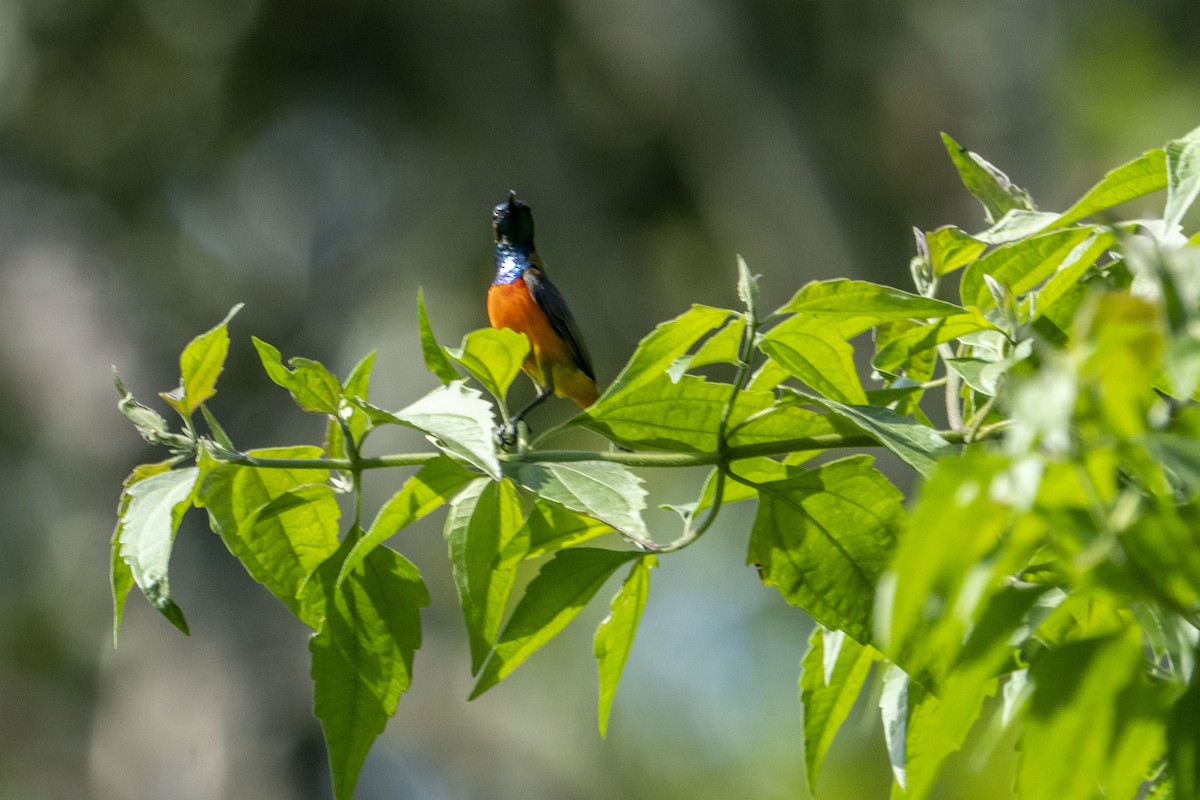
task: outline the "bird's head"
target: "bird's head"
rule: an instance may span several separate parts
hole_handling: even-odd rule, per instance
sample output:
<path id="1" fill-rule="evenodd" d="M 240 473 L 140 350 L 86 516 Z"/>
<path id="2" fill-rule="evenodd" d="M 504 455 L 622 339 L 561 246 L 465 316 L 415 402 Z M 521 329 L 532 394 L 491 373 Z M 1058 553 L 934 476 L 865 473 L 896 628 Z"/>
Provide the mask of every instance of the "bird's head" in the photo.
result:
<path id="1" fill-rule="evenodd" d="M 506 201 L 496 206 L 493 211 L 493 221 L 494 237 L 496 242 L 520 246 L 533 246 L 534 226 L 531 210 L 527 204 L 517 199 L 514 190 Z"/>

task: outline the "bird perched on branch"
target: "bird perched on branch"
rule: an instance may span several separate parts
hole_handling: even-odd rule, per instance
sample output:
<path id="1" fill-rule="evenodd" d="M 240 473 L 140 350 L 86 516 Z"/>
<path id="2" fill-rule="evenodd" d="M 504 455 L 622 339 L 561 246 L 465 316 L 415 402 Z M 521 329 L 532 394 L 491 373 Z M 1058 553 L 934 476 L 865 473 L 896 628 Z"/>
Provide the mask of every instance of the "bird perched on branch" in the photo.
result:
<path id="1" fill-rule="evenodd" d="M 508 328 L 526 334 L 532 348 L 522 367 L 535 385 L 537 396 L 511 419 L 513 426 L 531 410 L 553 394 L 571 399 L 584 409 L 596 401 L 599 394 L 591 361 L 579 329 L 563 297 L 548 277 L 534 244 L 534 224 L 530 207 L 511 192 L 509 198 L 493 209 L 496 274 L 487 294 L 487 308 L 490 324 L 496 328 Z"/>

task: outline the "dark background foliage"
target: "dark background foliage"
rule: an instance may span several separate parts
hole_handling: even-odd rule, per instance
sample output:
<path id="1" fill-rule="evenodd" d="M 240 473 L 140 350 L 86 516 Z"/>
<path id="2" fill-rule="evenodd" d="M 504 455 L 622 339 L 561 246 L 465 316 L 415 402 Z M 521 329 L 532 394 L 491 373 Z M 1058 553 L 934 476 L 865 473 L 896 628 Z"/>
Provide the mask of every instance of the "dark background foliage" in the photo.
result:
<path id="1" fill-rule="evenodd" d="M 244 300 L 216 407 L 241 447 L 319 440 L 320 430 L 262 376 L 248 334 L 346 371 L 369 348 L 380 349 L 373 398 L 395 408 L 433 387 L 416 348 L 415 289 L 423 285 L 435 328 L 446 342 L 486 323 L 481 300 L 491 272 L 489 209 L 513 187 L 536 209 L 540 247 L 589 340 L 602 379 L 611 379 L 641 336 L 694 301 L 732 306 L 735 253 L 763 275 L 764 306 L 775 307 L 807 279 L 849 276 L 906 286 L 912 226 L 981 225 L 979 210 L 961 188 L 936 133 L 945 130 L 1004 169 L 1048 210 L 1062 207 L 1111 167 L 1196 126 L 1200 103 L 1200 6 L 1183 2 L 731 2 L 727 0 L 404 4 L 354 0 L 333 4 L 235 0 L 0 0 L 0 506 L 0 796 L 27 798 L 324 798 L 324 750 L 311 708 L 304 629 L 236 567 L 200 516 L 185 521 L 173 567 L 173 589 L 194 630 L 185 640 L 140 601 L 131 602 L 120 650 L 111 650 L 105 564 L 118 484 L 131 465 L 152 456 L 116 411 L 108 364 L 116 364 L 142 400 L 176 383 L 179 348 Z M 732 510 L 702 545 L 663 562 L 605 742 L 594 733 L 595 677 L 586 626 L 555 643 L 501 688 L 470 705 L 467 650 L 436 519 L 407 531 L 399 546 L 419 563 L 434 594 L 413 690 L 367 762 L 359 797 L 798 797 L 803 792 L 800 721 L 795 682 L 808 624 L 743 567 L 748 510 Z M 829 797 L 881 796 L 890 781 L 872 714 L 835 745 L 820 784 Z M 1003 742 L 986 765 L 951 762 L 945 797 L 1006 797 L 1011 758 Z M 682 503 L 694 486 L 652 475 L 655 494 Z M 377 501 L 386 497 L 389 475 L 370 475 Z"/>

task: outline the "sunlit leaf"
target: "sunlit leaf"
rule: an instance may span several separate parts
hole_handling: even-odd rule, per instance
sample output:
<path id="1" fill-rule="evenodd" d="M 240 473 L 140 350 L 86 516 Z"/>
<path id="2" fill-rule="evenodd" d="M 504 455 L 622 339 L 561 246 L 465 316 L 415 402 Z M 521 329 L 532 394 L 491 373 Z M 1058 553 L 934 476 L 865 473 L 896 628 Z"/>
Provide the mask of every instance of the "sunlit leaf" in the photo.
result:
<path id="1" fill-rule="evenodd" d="M 737 283 L 737 293 L 739 298 L 745 306 L 749 315 L 752 319 L 757 316 L 757 308 L 759 293 L 760 292 L 756 277 L 750 271 L 744 259 L 739 255 L 737 259 L 738 278 Z"/>
<path id="2" fill-rule="evenodd" d="M 120 397 L 118 409 L 135 427 L 144 440 L 152 444 L 162 444 L 180 451 L 189 451 L 195 444 L 187 435 L 170 432 L 167 421 L 156 411 L 138 402 L 128 390 L 114 367 L 112 371 L 112 376 Z"/>
<path id="3" fill-rule="evenodd" d="M 937 472 L 921 487 L 920 502 L 916 505 L 879 592 L 878 649 L 927 685 L 934 684 L 960 645 L 969 617 L 950 613 L 974 570 L 997 545 L 1012 521 L 1012 509 L 989 490 L 992 480 L 1008 464 L 1003 458 L 967 451 L 963 457 L 940 460 Z"/>
<path id="4" fill-rule="evenodd" d="M 557 552 L 542 568 L 526 589 L 503 630 L 471 694 L 472 700 L 503 680 L 530 656 L 565 628 L 578 614 L 615 570 L 628 561 L 643 556 L 635 551 L 619 551 L 588 548 L 574 548 Z"/>
<path id="5" fill-rule="evenodd" d="M 1175 782 L 1176 796 L 1180 798 L 1200 796 L 1200 673 L 1193 672 L 1186 690 L 1175 703 L 1170 712 L 1167 731 L 1170 772 Z"/>
<path id="6" fill-rule="evenodd" d="M 944 343 L 953 341 L 963 336 L 983 330 L 994 330 L 995 326 L 976 311 L 943 319 L 904 332 L 888 340 L 887 344 L 878 351 L 871 364 L 882 373 L 895 374 L 914 358 Z"/>
<path id="7" fill-rule="evenodd" d="M 300 596 L 304 585 L 313 572 L 338 548 L 338 523 L 340 511 L 332 489 L 327 483 L 329 472 L 323 469 L 261 469 L 241 465 L 211 463 L 197 490 L 197 504 L 208 509 L 211 525 L 253 578 L 264 585 L 299 618 L 314 629 L 320 629 L 323 610 L 319 594 L 311 604 L 308 595 Z M 318 447 L 301 447 L 252 450 L 250 455 L 267 458 L 318 458 L 323 454 Z"/>
<path id="8" fill-rule="evenodd" d="M 598 663 L 599 687 L 599 726 L 601 737 L 606 736 L 610 713 L 617 687 L 635 637 L 648 594 L 650 581 L 650 570 L 658 564 L 654 556 L 648 555 L 636 561 L 620 590 L 612 599 L 609 614 L 600 624 L 595 634 L 593 651 Z"/>
<path id="9" fill-rule="evenodd" d="M 1115 243 L 1117 237 L 1110 231 L 1102 231 L 1094 234 L 1086 249 L 1079 253 L 1079 257 L 1064 263 L 1058 269 L 1045 283 L 1036 295 L 1036 303 L 1035 316 L 1042 316 L 1053 310 L 1056 303 L 1075 288 L 1095 265 L 1098 258 Z"/>
<path id="10" fill-rule="evenodd" d="M 600 417 L 622 405 L 624 396 L 645 384 L 660 378 L 676 359 L 686 353 L 697 341 L 718 328 L 732 315 L 732 311 L 695 304 L 690 310 L 672 320 L 658 325 L 652 333 L 642 339 L 627 365 L 589 411 Z"/>
<path id="11" fill-rule="evenodd" d="M 905 514 L 900 493 L 873 465 L 869 456 L 854 456 L 807 470 L 797 476 L 759 485 L 759 507 L 751 533 L 748 561 L 759 565 L 764 582 L 777 588 L 788 603 L 800 607 L 827 628 L 843 630 L 863 644 L 871 640 L 875 583 L 886 567 Z"/>
<path id="12" fill-rule="evenodd" d="M 988 245 L 955 226 L 946 225 L 924 234 L 931 266 L 935 276 L 940 277 L 955 271 L 969 264 L 979 257 Z"/>
<path id="13" fill-rule="evenodd" d="M 382 506 L 370 527 L 354 545 L 343 564 L 337 579 L 340 583 L 349 572 L 353 571 L 372 550 L 402 528 L 429 514 L 451 499 L 454 494 L 477 476 L 447 456 L 442 456 L 426 464 L 406 481 L 398 492 Z"/>
<path id="14" fill-rule="evenodd" d="M 265 370 L 273 382 L 288 390 L 301 408 L 314 413 L 337 414 L 342 393 L 341 383 L 330 371 L 317 361 L 301 357 L 295 357 L 289 360 L 290 369 L 284 366 L 278 349 L 256 337 L 252 338 Z"/>
<path id="15" fill-rule="evenodd" d="M 776 313 L 813 314 L 835 317 L 866 317 L 871 321 L 868 326 L 882 321 L 913 318 L 939 318 L 963 313 L 963 309 L 953 304 L 862 280 L 836 279 L 825 281 L 814 281 L 807 284 Z"/>
<path id="16" fill-rule="evenodd" d="M 1143 670 L 1142 636 L 1136 627 L 1113 636 L 1074 643 L 1042 655 L 1031 667 L 1030 678 L 1035 688 L 1023 716 L 1017 791 L 1024 800 L 1088 800 L 1098 796 L 1133 797 L 1148 770 L 1165 751 L 1164 723 Z"/>
<path id="17" fill-rule="evenodd" d="M 929 427 L 888 409 L 867 405 L 846 405 L 799 392 L 794 392 L 801 397 L 823 407 L 832 413 L 847 420 L 870 435 L 920 473 L 927 477 L 932 474 L 938 457 L 953 451 L 951 445 L 935 431 Z"/>
<path id="18" fill-rule="evenodd" d="M 960 292 L 964 305 L 985 309 L 995 307 L 996 303 L 987 287 L 984 276 L 988 275 L 1016 295 L 1029 291 L 1048 278 L 1064 265 L 1075 249 L 1093 234 L 1090 228 L 1072 228 L 1047 233 L 1001 246 L 976 261 L 965 270 L 961 279 Z M 1082 259 L 1089 255 L 1092 263 L 1100 253 L 1085 247 L 1076 257 Z"/>
<path id="19" fill-rule="evenodd" d="M 988 222 L 994 222 L 1011 210 L 1033 210 L 1034 206 L 1027 192 L 1014 184 L 1005 174 L 974 152 L 968 151 L 943 131 L 942 136 L 943 142 L 966 188 L 983 204 Z"/>
<path id="20" fill-rule="evenodd" d="M 907 795 L 914 800 L 926 797 L 932 789 L 940 766 L 946 757 L 961 748 L 984 703 L 997 690 L 997 676 L 1013 659 L 1012 635 L 1024 624 L 1026 614 L 1045 588 L 1037 587 L 1024 589 L 1008 588 L 994 596 L 975 624 L 955 661 L 954 669 L 939 686 L 937 695 L 926 693 L 910 708 L 905 747 Z"/>
<path id="21" fill-rule="evenodd" d="M 895 782 L 902 790 L 907 786 L 906 768 L 907 762 L 906 745 L 908 729 L 910 698 L 910 688 L 919 698 L 921 693 L 919 687 L 911 684 L 908 676 L 898 667 L 892 664 L 884 671 L 883 686 L 879 701 L 879 705 L 888 758 Z"/>
<path id="22" fill-rule="evenodd" d="M 504 473 L 525 488 L 541 497 L 604 522 L 616 529 L 640 538 L 648 537 L 648 533 L 640 512 L 645 506 L 644 500 L 646 492 L 639 477 L 623 465 L 599 461 L 580 461 L 563 463 L 505 462 Z"/>
<path id="23" fill-rule="evenodd" d="M 232 308 L 221 323 L 192 340 L 184 349 L 180 357 L 181 382 L 179 388 L 171 392 L 160 395 L 184 417 L 189 417 L 207 400 L 215 395 L 216 382 L 223 369 L 229 346 L 228 323 L 243 306 L 239 303 Z"/>
<path id="24" fill-rule="evenodd" d="M 595 430 L 614 441 L 627 447 L 689 452 L 713 451 L 717 446 L 717 433 L 725 406 L 730 402 L 732 393 L 730 384 L 710 382 L 699 376 L 683 375 L 677 383 L 661 373 L 657 379 L 622 394 L 620 403 L 594 405 L 578 418 L 576 424 Z M 773 404 L 773 396 L 768 392 L 743 391 L 739 394 L 730 418 L 731 425 L 736 425 L 751 414 L 764 410 Z"/>
<path id="25" fill-rule="evenodd" d="M 860 429 L 837 416 L 816 412 L 785 400 L 766 410 L 752 414 L 729 428 L 729 443 L 734 446 L 750 445 L 811 437 L 828 436 L 832 437 L 849 436 L 858 433 Z"/>
<path id="26" fill-rule="evenodd" d="M 433 333 L 424 303 L 423 290 L 418 288 L 418 316 L 419 330 L 423 356 L 426 368 L 440 379 L 444 385 L 460 379 L 459 375 L 446 353 L 445 349 L 437 341 Z"/>
<path id="27" fill-rule="evenodd" d="M 1127 201 L 1149 194 L 1168 187 L 1167 156 L 1162 148 L 1146 152 L 1141 156 L 1106 173 L 1103 179 L 1087 192 L 1048 227 L 1062 227 Z"/>
<path id="28" fill-rule="evenodd" d="M 505 559 L 507 549 L 520 544 L 519 536 L 523 531 L 523 516 L 520 498 L 514 486 L 508 480 L 490 481 L 480 479 L 464 488 L 450 504 L 444 534 L 448 544 L 454 579 L 468 634 L 473 673 L 477 673 L 492 648 L 515 577 L 516 559 Z"/>
<path id="29" fill-rule="evenodd" d="M 362 406 L 374 424 L 399 424 L 415 428 L 428 434 L 436 445 L 447 453 L 460 457 L 495 479 L 500 478 L 500 466 L 496 455 L 495 438 L 496 428 L 492 405 L 483 399 L 478 391 L 466 387 L 461 380 L 437 388 L 394 414 L 369 405 Z"/>
<path id="30" fill-rule="evenodd" d="M 468 371 L 494 397 L 502 401 L 511 383 L 519 372 L 530 350 L 530 343 L 525 334 L 509 329 L 484 328 L 470 332 L 466 335 L 460 348 L 447 348 L 446 353 Z"/>
<path id="31" fill-rule="evenodd" d="M 342 395 L 347 398 L 363 401 L 369 401 L 369 384 L 377 353 L 373 349 L 355 366 L 342 386 Z M 361 408 L 352 404 L 346 404 L 339 410 L 339 416 L 349 430 L 356 443 L 360 443 L 370 426 L 370 421 Z M 338 419 L 331 417 L 327 425 L 325 444 L 325 451 L 335 456 L 346 455 L 344 430 Z"/>
<path id="32" fill-rule="evenodd" d="M 1167 143 L 1165 147 L 1167 179 L 1167 199 L 1163 220 L 1165 228 L 1170 229 L 1179 223 L 1200 192 L 1200 127 L 1180 138 Z"/>
<path id="33" fill-rule="evenodd" d="M 809 647 L 804 657 L 799 685 L 804 719 L 804 752 L 809 791 L 815 794 L 820 767 L 838 731 L 855 704 L 877 655 L 871 647 L 862 645 L 840 632 L 831 632 L 817 625 L 809 639 Z"/>
<path id="34" fill-rule="evenodd" d="M 789 373 L 823 396 L 841 402 L 866 404 L 866 396 L 858 375 L 854 359 L 854 349 L 837 330 L 833 329 L 820 318 L 806 315 L 795 317 L 771 330 L 763 339 L 760 348 Z"/>
<path id="35" fill-rule="evenodd" d="M 527 557 L 534 558 L 614 532 L 614 528 L 609 524 L 566 508 L 558 503 L 538 499 L 525 521 L 529 546 Z"/>
<path id="36" fill-rule="evenodd" d="M 125 490 L 130 498 L 119 523 L 120 558 L 128 565 L 133 579 L 148 601 L 182 632 L 188 634 L 188 627 L 181 610 L 171 598 L 168 574 L 168 564 L 181 518 L 190 505 L 200 471 L 196 466 L 167 471 L 158 471 L 133 483 Z"/>
<path id="37" fill-rule="evenodd" d="M 376 548 L 336 586 L 331 574 L 323 575 L 326 613 L 321 631 L 310 639 L 314 693 L 314 711 L 325 733 L 335 800 L 351 800 L 362 766 L 371 746 L 396 710 L 401 694 L 411 686 L 413 655 L 421 645 L 420 608 L 428 605 L 429 596 L 417 568 L 399 554 L 385 547 Z"/>
<path id="38" fill-rule="evenodd" d="M 1051 212 L 1041 212 L 1015 208 L 1008 211 L 986 230 L 975 234 L 975 238 L 989 245 L 999 245 L 1027 238 L 1044 230 L 1059 218 L 1058 214 Z"/>
<path id="39" fill-rule="evenodd" d="M 112 551 L 109 568 L 109 581 L 113 591 L 113 646 L 116 647 L 116 638 L 121 629 L 121 619 L 125 612 L 125 600 L 134 586 L 133 571 L 121 555 L 122 539 L 125 535 L 125 519 L 133 499 L 130 489 L 147 479 L 164 473 L 175 465 L 175 458 L 153 464 L 139 464 L 126 479 L 121 491 L 121 496 L 116 513 L 116 526 L 113 530 Z M 154 537 L 155 531 L 151 530 L 143 532 Z M 175 525 L 174 515 L 169 523 Z M 175 622 L 171 614 L 166 618 Z M 177 619 L 183 620 L 181 612 Z M 175 527 L 170 535 L 174 536 Z"/>
<path id="40" fill-rule="evenodd" d="M 738 364 L 739 350 L 745 326 L 745 319 L 739 316 L 732 319 L 704 342 L 694 353 L 679 356 L 666 371 L 672 380 L 677 382 L 684 373 L 691 369 L 718 363 L 731 364 Z"/>

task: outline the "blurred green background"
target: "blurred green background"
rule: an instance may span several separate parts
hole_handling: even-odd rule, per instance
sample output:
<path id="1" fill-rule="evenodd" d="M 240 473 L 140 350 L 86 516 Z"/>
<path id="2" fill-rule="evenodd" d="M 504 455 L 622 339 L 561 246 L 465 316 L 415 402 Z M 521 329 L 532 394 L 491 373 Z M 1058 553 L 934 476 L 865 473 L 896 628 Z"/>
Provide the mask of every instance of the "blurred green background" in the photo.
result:
<path id="1" fill-rule="evenodd" d="M 486 323 L 482 299 L 491 274 L 490 209 L 513 187 L 536 211 L 540 249 L 587 335 L 602 381 L 613 377 L 640 337 L 693 302 L 732 306 L 735 253 L 761 274 L 765 305 L 779 304 L 808 279 L 852 276 L 906 287 L 912 226 L 983 226 L 978 206 L 961 190 L 937 134 L 942 129 L 1002 167 L 1046 209 L 1062 208 L 1108 169 L 1200 124 L 1200 5 L 1190 1 L 736 2 L 725 0 L 392 3 L 249 0 L 0 0 L 0 507 L 0 798 L 327 798 L 323 743 L 311 710 L 306 629 L 245 575 L 195 512 L 183 524 L 173 561 L 172 587 L 194 630 L 186 639 L 133 595 L 119 650 L 111 649 L 107 549 L 120 482 L 135 462 L 159 459 L 116 412 L 110 363 L 143 401 L 176 384 L 178 350 L 243 300 L 229 363 L 212 406 L 242 448 L 320 441 L 321 421 L 304 416 L 260 372 L 250 334 L 345 372 L 372 347 L 379 349 L 373 400 L 397 408 L 436 385 L 419 363 L 415 293 L 423 285 L 435 329 L 447 343 Z M 394 542 L 420 565 L 433 594 L 413 687 L 365 766 L 358 798 L 805 798 L 797 674 L 809 623 L 742 565 L 752 508 L 737 508 L 697 546 L 663 560 L 619 694 L 608 740 L 597 737 L 590 635 L 610 595 L 502 686 L 468 705 L 469 662 L 439 529 L 441 514 Z M 819 783 L 819 797 L 885 797 L 890 778 L 869 697 L 836 742 Z M 986 756 L 952 759 L 939 798 L 1007 797 L 1012 743 L 1000 737 Z M 654 502 L 688 502 L 701 475 L 649 475 Z M 370 474 L 370 500 L 380 503 L 405 474 Z M 417 438 L 379 440 L 376 451 L 420 448 Z M 670 515 L 652 513 L 659 539 L 675 533 Z M 542 425 L 570 408 L 538 410 Z"/>

